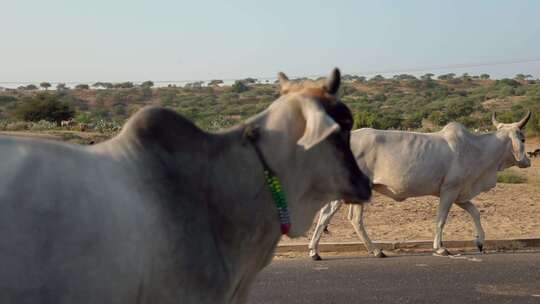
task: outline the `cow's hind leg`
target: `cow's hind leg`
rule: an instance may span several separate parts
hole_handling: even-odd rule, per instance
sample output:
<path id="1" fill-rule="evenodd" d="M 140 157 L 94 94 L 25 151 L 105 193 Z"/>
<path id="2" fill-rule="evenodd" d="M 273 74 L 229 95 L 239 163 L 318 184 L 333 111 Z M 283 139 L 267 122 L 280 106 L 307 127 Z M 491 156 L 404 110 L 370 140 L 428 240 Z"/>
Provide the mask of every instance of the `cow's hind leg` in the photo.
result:
<path id="1" fill-rule="evenodd" d="M 457 203 L 457 205 L 468 212 L 472 218 L 474 222 L 477 234 L 476 239 L 476 245 L 480 252 L 483 253 L 484 249 L 485 233 L 481 224 L 480 215 L 480 213 L 471 201 L 466 201 L 468 202 L 461 203 Z"/>
<path id="2" fill-rule="evenodd" d="M 325 229 L 334 215 L 339 209 L 344 202 L 341 200 L 333 201 L 326 205 L 320 210 L 319 219 L 309 245 L 309 254 L 313 260 L 320 260 L 322 259 L 319 254 L 318 247 L 322 234 Z"/>
<path id="3" fill-rule="evenodd" d="M 443 246 L 442 241 L 443 231 L 447 218 L 450 209 L 452 205 L 457 197 L 457 194 L 453 191 L 446 191 L 441 194 L 436 221 L 436 232 L 433 245 L 434 255 L 439 256 L 446 256 L 450 255 L 449 251 Z"/>
<path id="4" fill-rule="evenodd" d="M 360 238 L 364 244 L 368 252 L 372 253 L 376 257 L 387 257 L 384 253 L 380 248 L 376 248 L 371 241 L 364 226 L 363 219 L 364 208 L 364 204 L 360 204 L 358 205 L 351 205 L 349 211 L 349 218 L 357 234 Z"/>

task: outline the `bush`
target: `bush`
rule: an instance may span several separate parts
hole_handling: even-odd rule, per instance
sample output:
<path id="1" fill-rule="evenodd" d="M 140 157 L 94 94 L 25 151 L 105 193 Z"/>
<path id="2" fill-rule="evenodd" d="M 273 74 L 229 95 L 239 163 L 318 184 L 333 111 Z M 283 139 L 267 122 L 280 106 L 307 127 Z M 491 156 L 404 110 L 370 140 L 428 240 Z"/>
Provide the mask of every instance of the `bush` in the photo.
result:
<path id="1" fill-rule="evenodd" d="M 235 81 L 235 82 L 232 86 L 232 88 L 233 92 L 240 93 L 244 92 L 249 90 L 249 87 L 241 81 Z"/>
<path id="2" fill-rule="evenodd" d="M 63 102 L 59 101 L 57 95 L 44 93 L 37 95 L 34 97 L 27 97 L 17 104 L 14 110 L 14 114 L 18 119 L 26 121 L 32 121 L 36 122 L 42 120 L 53 122 L 59 125 L 62 120 L 69 120 L 74 116 L 74 112 L 68 104 Z"/>
<path id="3" fill-rule="evenodd" d="M 44 120 L 39 120 L 41 121 L 30 123 L 28 126 L 29 129 L 34 131 L 45 130 L 49 130 L 54 129 L 57 127 L 56 123 Z"/>
<path id="4" fill-rule="evenodd" d="M 0 96 L 0 105 L 3 105 L 8 104 L 17 101 L 17 98 L 13 96 Z"/>
<path id="5" fill-rule="evenodd" d="M 504 183 L 516 184 L 525 183 L 527 180 L 527 178 L 523 176 L 507 171 L 497 172 L 497 182 Z"/>
<path id="6" fill-rule="evenodd" d="M 28 122 L 18 121 L 16 122 L 7 123 L 4 127 L 6 131 L 18 131 L 27 130 L 28 128 Z"/>

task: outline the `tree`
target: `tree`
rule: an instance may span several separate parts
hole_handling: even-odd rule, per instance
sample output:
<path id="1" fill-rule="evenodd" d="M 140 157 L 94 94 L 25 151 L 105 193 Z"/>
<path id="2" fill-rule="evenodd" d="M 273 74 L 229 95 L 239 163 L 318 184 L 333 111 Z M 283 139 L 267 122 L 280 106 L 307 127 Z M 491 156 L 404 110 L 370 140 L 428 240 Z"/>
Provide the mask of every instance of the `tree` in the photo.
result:
<path id="1" fill-rule="evenodd" d="M 472 81 L 471 80 L 471 76 L 467 73 L 463 73 L 461 77 L 462 80 L 466 82 Z"/>
<path id="2" fill-rule="evenodd" d="M 114 88 L 118 88 L 125 89 L 133 88 L 134 86 L 134 84 L 133 83 L 128 81 L 128 82 L 117 83 L 113 85 Z"/>
<path id="3" fill-rule="evenodd" d="M 201 88 L 203 83 L 205 82 L 201 81 L 195 81 L 197 82 L 190 83 L 186 83 L 184 87 L 187 88 Z"/>
<path id="4" fill-rule="evenodd" d="M 485 80 L 490 79 L 490 75 L 483 73 L 485 74 L 481 74 L 480 77 L 480 79 Z"/>
<path id="5" fill-rule="evenodd" d="M 421 76 L 420 75 L 421 80 L 431 80 L 434 75 L 433 73 L 427 73 L 425 74 Z"/>
<path id="6" fill-rule="evenodd" d="M 223 80 L 211 80 L 208 84 L 208 86 L 219 86 L 217 85 L 222 84 L 224 83 Z"/>
<path id="7" fill-rule="evenodd" d="M 394 75 L 393 78 L 394 79 L 399 81 L 404 80 L 416 80 L 416 77 L 412 75 L 406 74 L 401 74 L 397 75 Z"/>
<path id="8" fill-rule="evenodd" d="M 51 84 L 48 82 L 41 82 L 40 85 L 40 87 L 44 88 L 46 90 L 51 87 Z"/>
<path id="9" fill-rule="evenodd" d="M 258 80 L 254 78 L 249 77 L 244 79 L 243 78 L 242 82 L 247 85 L 256 83 Z"/>
<path id="10" fill-rule="evenodd" d="M 428 120 L 429 120 L 436 125 L 441 126 L 445 125 L 449 121 L 447 116 L 443 113 L 440 111 L 434 111 L 428 116 Z"/>
<path id="11" fill-rule="evenodd" d="M 75 89 L 82 90 L 88 90 L 90 88 L 88 84 L 79 84 L 75 86 Z"/>
<path id="12" fill-rule="evenodd" d="M 355 129 L 368 127 L 370 128 L 374 128 L 376 127 L 376 123 L 377 115 L 374 113 L 367 111 L 358 111 L 354 116 L 354 123 L 353 128 Z"/>
<path id="13" fill-rule="evenodd" d="M 96 88 L 103 87 L 103 83 L 101 82 L 97 82 L 93 84 L 92 83 L 92 87 Z"/>
<path id="14" fill-rule="evenodd" d="M 55 94 L 43 93 L 36 96 L 24 98 L 21 103 L 20 101 L 14 110 L 15 117 L 25 121 L 36 121 L 45 120 L 57 123 L 59 125 L 62 120 L 68 120 L 73 117 L 74 113 L 75 113 L 68 104 L 59 100 L 59 96 Z"/>
<path id="15" fill-rule="evenodd" d="M 232 86 L 232 90 L 237 93 L 241 93 L 249 90 L 249 87 L 242 81 L 237 80 Z"/>
<path id="16" fill-rule="evenodd" d="M 146 88 L 150 88 L 154 86 L 154 83 L 151 81 L 144 81 L 141 85 L 141 87 Z"/>
<path id="17" fill-rule="evenodd" d="M 30 84 L 22 88 L 25 90 L 37 90 L 38 88 L 37 86 L 33 84 Z"/>
<path id="18" fill-rule="evenodd" d="M 56 89 L 59 91 L 63 91 L 68 89 L 65 83 L 59 83 L 56 85 Z"/>
<path id="19" fill-rule="evenodd" d="M 526 75 L 519 73 L 521 74 L 517 74 L 514 78 L 516 80 L 520 81 L 524 81 L 528 78 L 532 78 L 532 75 L 528 74 Z"/>
<path id="20" fill-rule="evenodd" d="M 422 125 L 423 114 L 420 112 L 416 112 L 412 113 L 406 114 L 401 124 L 403 128 L 408 129 L 417 129 L 421 127 Z"/>
<path id="21" fill-rule="evenodd" d="M 381 75 L 377 75 L 369 79 L 369 82 L 377 83 L 378 82 L 384 81 L 386 79 Z"/>
<path id="22" fill-rule="evenodd" d="M 453 73 L 446 73 L 448 74 L 443 74 L 439 76 L 438 77 L 439 80 L 452 80 L 455 76 L 455 74 Z"/>
<path id="23" fill-rule="evenodd" d="M 357 76 L 354 81 L 354 82 L 359 83 L 365 83 L 366 81 L 367 80 L 365 76 Z"/>

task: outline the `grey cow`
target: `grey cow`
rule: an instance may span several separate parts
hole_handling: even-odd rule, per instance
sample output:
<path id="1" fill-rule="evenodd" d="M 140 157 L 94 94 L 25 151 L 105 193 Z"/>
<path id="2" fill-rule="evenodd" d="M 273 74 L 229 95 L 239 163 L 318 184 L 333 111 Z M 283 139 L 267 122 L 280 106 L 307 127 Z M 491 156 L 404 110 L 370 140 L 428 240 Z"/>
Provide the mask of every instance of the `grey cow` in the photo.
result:
<path id="1" fill-rule="evenodd" d="M 0 137 L 0 284 L 0 303 L 78 303 L 244 303 L 250 286 L 258 272 L 269 263 L 281 234 L 277 208 L 265 183 L 263 161 L 280 180 L 288 200 L 292 226 L 287 235 L 297 237 L 308 229 L 317 211 L 329 200 L 346 197 L 356 202 L 368 200 L 371 194 L 370 182 L 357 167 L 348 141 L 352 122 L 351 111 L 335 97 L 341 78 L 337 68 L 325 83 L 290 86 L 285 76 L 281 74 L 282 85 L 290 89 L 266 110 L 241 125 L 220 133 L 206 133 L 172 110 L 150 107 L 142 109 L 128 121 L 118 136 L 106 142 L 90 146 L 78 146 L 49 141 Z"/>
<path id="2" fill-rule="evenodd" d="M 373 182 L 373 190 L 400 202 L 408 198 L 429 195 L 438 196 L 440 200 L 436 222 L 436 232 L 433 246 L 435 255 L 448 255 L 448 251 L 442 245 L 443 230 L 449 210 L 454 203 L 468 212 L 474 221 L 477 233 L 476 244 L 481 252 L 483 248 L 485 234 L 480 221 L 480 214 L 471 201 L 476 196 L 495 187 L 497 180 L 497 172 L 512 166 L 523 168 L 530 166 L 530 162 L 525 153 L 525 139 L 522 129 L 530 118 L 530 111 L 520 122 L 507 124 L 499 123 L 493 113 L 493 123 L 497 132 L 479 135 L 471 133 L 459 123 L 450 123 L 439 132 L 433 133 L 424 133 L 376 130 L 367 128 L 351 132 L 351 148 L 362 171 L 368 175 Z M 315 260 L 321 259 L 318 249 L 318 244 L 325 228 L 344 201 L 336 199 L 321 209 L 318 223 L 309 245 L 309 254 Z M 373 245 L 368 236 L 363 223 L 364 205 L 359 205 L 349 209 L 349 217 L 355 230 L 369 251 L 376 256 L 383 257 L 384 253 Z"/>

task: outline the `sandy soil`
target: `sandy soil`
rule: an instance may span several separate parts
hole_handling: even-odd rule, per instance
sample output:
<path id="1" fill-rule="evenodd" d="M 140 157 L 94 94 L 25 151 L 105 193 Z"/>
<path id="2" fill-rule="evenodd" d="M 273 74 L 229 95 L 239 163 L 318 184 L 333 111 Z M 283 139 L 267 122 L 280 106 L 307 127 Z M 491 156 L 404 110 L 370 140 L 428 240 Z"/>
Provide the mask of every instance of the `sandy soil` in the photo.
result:
<path id="1" fill-rule="evenodd" d="M 527 177 L 527 183 L 521 184 L 504 184 L 500 183 L 493 189 L 476 197 L 473 201 L 481 213 L 481 218 L 487 239 L 500 239 L 534 237 L 540 237 L 540 158 L 535 158 L 532 162 L 531 168 L 524 169 L 514 168 L 508 170 Z M 435 197 L 428 197 L 412 198 L 402 202 L 396 202 L 386 197 L 375 194 L 372 202 L 367 205 L 365 216 L 365 222 L 368 233 L 373 241 L 397 241 L 420 240 L 432 240 L 435 229 L 435 217 L 439 199 Z M 476 234 L 472 220 L 466 212 L 457 206 L 452 206 L 444 231 L 444 239 L 451 240 L 472 240 Z M 348 208 L 344 205 L 329 224 L 329 234 L 323 234 L 322 242 L 347 241 L 360 241 L 346 217 Z M 308 242 L 313 230 L 312 228 L 306 237 L 291 239 L 284 237 L 281 243 L 295 243 Z M 528 139 L 527 152 L 540 147 L 540 138 Z"/>

